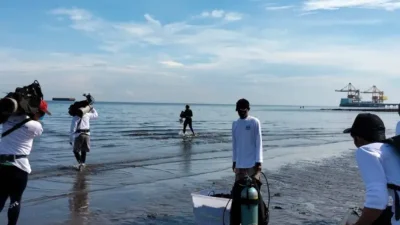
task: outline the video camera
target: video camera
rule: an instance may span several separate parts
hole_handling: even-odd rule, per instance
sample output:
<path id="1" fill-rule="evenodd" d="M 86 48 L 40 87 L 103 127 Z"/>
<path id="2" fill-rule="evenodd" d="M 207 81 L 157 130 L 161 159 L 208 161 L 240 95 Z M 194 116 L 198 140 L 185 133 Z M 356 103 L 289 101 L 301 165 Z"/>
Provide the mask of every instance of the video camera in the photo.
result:
<path id="1" fill-rule="evenodd" d="M 84 94 L 82 95 L 86 97 L 86 100 L 78 101 L 71 104 L 68 111 L 69 115 L 74 116 L 78 116 L 82 118 L 82 116 L 91 110 L 95 100 L 94 99 L 89 92 L 88 94 Z"/>
<path id="2" fill-rule="evenodd" d="M 4 98 L 0 99 L 0 124 L 4 123 L 9 117 L 13 114 L 19 115 L 26 114 L 31 117 L 39 111 L 40 102 L 43 98 L 43 94 L 39 83 L 36 79 L 33 83 L 27 86 L 19 87 L 15 88 L 15 92 L 11 92 L 7 94 Z"/>

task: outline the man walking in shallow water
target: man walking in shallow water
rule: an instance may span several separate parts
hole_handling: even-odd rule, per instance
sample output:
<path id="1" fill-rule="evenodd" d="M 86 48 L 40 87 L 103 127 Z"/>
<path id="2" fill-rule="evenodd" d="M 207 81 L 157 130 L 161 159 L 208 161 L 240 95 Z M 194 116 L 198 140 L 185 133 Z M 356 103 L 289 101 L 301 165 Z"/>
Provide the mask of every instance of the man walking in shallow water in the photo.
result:
<path id="1" fill-rule="evenodd" d="M 258 220 L 260 225 L 268 224 L 268 210 L 260 194 L 260 188 L 262 184 L 260 181 L 263 159 L 263 154 L 262 137 L 260 121 L 255 117 L 249 115 L 250 105 L 249 101 L 245 99 L 239 99 L 236 104 L 236 110 L 240 118 L 232 123 L 232 148 L 233 154 L 232 158 L 233 162 L 232 168 L 235 173 L 235 183 L 232 192 L 232 200 L 230 220 L 230 225 L 240 225 L 241 221 L 240 203 L 235 199 L 239 199 L 242 188 L 239 184 L 243 181 L 246 175 L 250 176 L 256 184 L 259 194 L 259 210 L 258 214 L 259 216 Z"/>

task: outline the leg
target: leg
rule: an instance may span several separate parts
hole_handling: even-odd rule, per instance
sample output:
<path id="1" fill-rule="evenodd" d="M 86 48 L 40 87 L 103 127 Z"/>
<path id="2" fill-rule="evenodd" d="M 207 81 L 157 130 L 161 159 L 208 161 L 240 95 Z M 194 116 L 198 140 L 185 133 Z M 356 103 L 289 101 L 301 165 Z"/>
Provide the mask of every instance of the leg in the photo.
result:
<path id="1" fill-rule="evenodd" d="M 82 160 L 81 158 L 80 151 L 81 153 L 82 143 L 82 135 L 79 135 L 79 136 L 75 138 L 73 150 L 75 157 L 78 163 L 80 164 Z"/>
<path id="2" fill-rule="evenodd" d="M 230 214 L 230 225 L 240 225 L 241 223 L 241 215 L 240 196 L 242 188 L 238 185 L 238 181 L 237 183 L 236 181 L 232 189 L 231 194 L 232 200 Z"/>
<path id="3" fill-rule="evenodd" d="M 251 171 L 253 174 L 253 180 L 258 193 L 259 204 L 258 205 L 258 224 L 261 225 L 267 225 L 269 222 L 269 210 L 265 203 L 261 194 L 261 188 L 262 184 L 260 180 L 261 178 L 261 172 L 253 170 Z"/>
<path id="4" fill-rule="evenodd" d="M 0 166 L 0 179 L 2 184 L 0 186 L 0 212 L 2 211 L 4 207 L 8 197 L 9 197 L 9 191 L 8 183 L 9 185 L 8 177 L 9 177 L 6 173 L 4 166 Z"/>
<path id="5" fill-rule="evenodd" d="M 81 163 L 84 164 L 85 164 L 86 158 L 86 151 L 82 151 L 81 154 Z"/>
<path id="6" fill-rule="evenodd" d="M 86 160 L 87 151 L 88 153 L 90 150 L 90 136 L 85 134 L 83 136 L 82 134 L 81 157 L 81 163 L 84 164 L 85 164 Z"/>
<path id="7" fill-rule="evenodd" d="M 185 119 L 183 127 L 183 134 L 185 134 L 187 125 L 188 125 L 188 121 L 187 120 L 189 119 Z"/>
<path id="8" fill-rule="evenodd" d="M 25 172 L 14 166 L 13 170 L 15 171 L 13 180 L 12 185 L 13 188 L 10 193 L 10 206 L 8 210 L 8 221 L 9 219 L 8 225 L 16 225 L 19 217 L 21 205 L 21 201 L 23 193 L 27 185 L 28 179 L 28 173 Z"/>
<path id="9" fill-rule="evenodd" d="M 73 151 L 73 152 L 78 163 L 81 163 L 81 157 L 79 153 L 80 152 Z"/>
<path id="10" fill-rule="evenodd" d="M 191 130 L 193 134 L 194 136 L 195 134 L 192 127 L 192 120 L 190 120 L 189 123 L 189 127 Z"/>

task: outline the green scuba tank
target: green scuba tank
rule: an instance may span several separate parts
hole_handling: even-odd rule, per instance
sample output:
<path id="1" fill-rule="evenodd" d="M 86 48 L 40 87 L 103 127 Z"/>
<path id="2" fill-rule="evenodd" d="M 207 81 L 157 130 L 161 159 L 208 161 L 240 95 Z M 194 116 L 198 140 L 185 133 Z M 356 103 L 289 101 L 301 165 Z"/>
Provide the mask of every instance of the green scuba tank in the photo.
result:
<path id="1" fill-rule="evenodd" d="M 242 191 L 241 192 L 241 225 L 258 225 L 258 211 L 259 197 L 257 189 L 252 185 L 252 180 L 249 176 L 246 179 L 246 185 Z"/>

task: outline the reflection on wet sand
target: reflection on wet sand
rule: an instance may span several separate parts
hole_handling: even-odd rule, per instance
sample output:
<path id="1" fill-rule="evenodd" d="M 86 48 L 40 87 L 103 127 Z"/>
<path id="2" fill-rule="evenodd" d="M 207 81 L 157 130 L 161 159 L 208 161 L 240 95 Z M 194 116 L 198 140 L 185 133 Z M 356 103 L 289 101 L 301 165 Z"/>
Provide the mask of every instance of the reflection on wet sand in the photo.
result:
<path id="1" fill-rule="evenodd" d="M 192 146 L 192 139 L 187 139 L 189 140 L 182 141 L 181 146 L 182 155 L 184 160 L 184 165 L 183 172 L 185 173 L 189 173 L 191 172 L 191 168 Z"/>
<path id="2" fill-rule="evenodd" d="M 87 224 L 89 215 L 89 205 L 88 192 L 88 188 L 85 171 L 82 171 L 77 173 L 74 184 L 72 188 L 72 194 L 69 199 L 70 219 L 71 224 L 76 225 L 80 225 Z"/>

